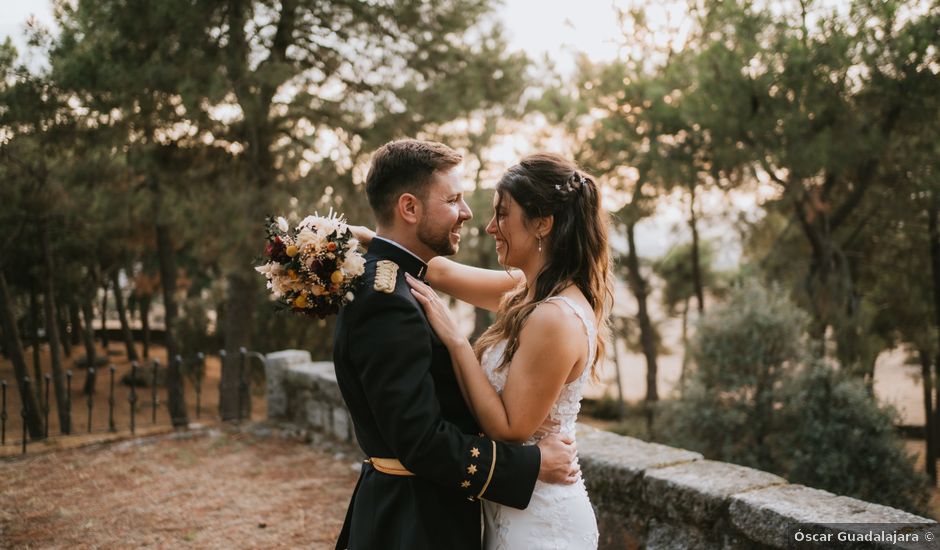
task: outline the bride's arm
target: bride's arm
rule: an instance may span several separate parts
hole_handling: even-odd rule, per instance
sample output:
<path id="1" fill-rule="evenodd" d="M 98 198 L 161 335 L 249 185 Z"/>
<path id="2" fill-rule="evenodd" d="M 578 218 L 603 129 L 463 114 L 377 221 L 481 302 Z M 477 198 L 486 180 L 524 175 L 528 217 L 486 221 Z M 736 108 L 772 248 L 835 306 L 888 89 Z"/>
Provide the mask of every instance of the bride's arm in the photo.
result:
<path id="1" fill-rule="evenodd" d="M 426 278 L 433 288 L 477 307 L 496 312 L 504 295 L 518 286 L 524 279 L 523 273 L 519 270 L 508 271 L 479 268 L 462 264 L 444 257 L 436 257 L 429 262 Z"/>
<path id="2" fill-rule="evenodd" d="M 424 308 L 433 327 L 450 352 L 459 380 L 471 407 L 485 433 L 495 439 L 513 442 L 523 442 L 530 438 L 546 419 L 566 380 L 581 353 L 579 344 L 584 338 L 571 338 L 572 334 L 582 335 L 583 330 L 572 316 L 558 314 L 558 310 L 550 305 L 538 306 L 529 316 L 519 336 L 519 346 L 514 356 L 506 384 L 501 395 L 491 386 L 468 341 L 459 334 L 443 303 L 430 288 L 413 279 L 409 279 L 415 295 Z"/>
<path id="3" fill-rule="evenodd" d="M 436 289 L 465 302 L 490 311 L 496 311 L 504 295 L 514 289 L 525 277 L 519 269 L 510 271 L 485 269 L 465 265 L 443 257 L 436 257 L 429 262 L 426 277 L 429 283 Z M 367 248 L 376 234 L 366 227 L 349 225 L 349 228 L 357 239 Z"/>

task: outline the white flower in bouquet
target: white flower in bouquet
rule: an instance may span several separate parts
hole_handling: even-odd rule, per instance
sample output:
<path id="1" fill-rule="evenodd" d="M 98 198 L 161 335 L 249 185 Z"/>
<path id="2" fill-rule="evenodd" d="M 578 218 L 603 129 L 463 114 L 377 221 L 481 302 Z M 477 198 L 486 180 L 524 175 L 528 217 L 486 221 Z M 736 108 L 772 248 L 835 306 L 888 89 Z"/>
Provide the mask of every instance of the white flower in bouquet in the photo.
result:
<path id="1" fill-rule="evenodd" d="M 286 276 L 279 276 L 274 278 L 270 281 L 272 292 L 278 298 L 296 290 L 300 290 L 290 278 Z"/>
<path id="2" fill-rule="evenodd" d="M 281 264 L 274 262 L 269 262 L 263 265 L 255 267 L 256 271 L 266 276 L 272 276 L 280 274 L 282 270 Z"/>
<path id="3" fill-rule="evenodd" d="M 324 246 L 325 242 L 325 236 L 321 236 L 318 232 L 314 232 L 310 228 L 305 227 L 297 234 L 296 241 L 297 246 L 302 250 L 306 249 L 307 247 L 311 247 L 315 249 L 318 249 Z"/>
<path id="4" fill-rule="evenodd" d="M 318 219 L 322 219 L 322 217 L 315 215 L 308 215 L 299 222 L 297 226 L 298 232 L 306 228 L 308 229 L 315 226 Z"/>
<path id="5" fill-rule="evenodd" d="M 341 226 L 328 218 L 324 220 L 323 224 L 317 227 L 317 234 L 320 238 L 325 239 L 330 235 L 337 231 Z"/>
<path id="6" fill-rule="evenodd" d="M 358 254 L 348 254 L 341 266 L 341 268 L 347 275 L 358 276 L 363 274 L 365 270 L 365 258 Z"/>
<path id="7" fill-rule="evenodd" d="M 309 228 L 314 228 L 317 234 L 321 239 L 325 239 L 333 233 L 345 233 L 347 225 L 342 215 L 334 212 L 331 207 L 329 213 L 325 216 L 321 216 L 317 215 L 307 216 L 298 224 L 298 229 Z"/>

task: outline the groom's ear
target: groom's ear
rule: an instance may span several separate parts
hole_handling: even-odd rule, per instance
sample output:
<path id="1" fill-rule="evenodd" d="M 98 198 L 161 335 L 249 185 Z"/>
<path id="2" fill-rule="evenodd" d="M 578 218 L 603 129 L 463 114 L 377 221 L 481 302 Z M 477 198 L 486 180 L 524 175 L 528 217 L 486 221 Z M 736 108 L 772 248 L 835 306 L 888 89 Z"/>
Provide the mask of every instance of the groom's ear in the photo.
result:
<path id="1" fill-rule="evenodd" d="M 417 224 L 421 217 L 422 213 L 422 205 L 416 196 L 410 193 L 404 193 L 399 196 L 396 206 L 399 216 L 408 223 L 413 224 Z"/>

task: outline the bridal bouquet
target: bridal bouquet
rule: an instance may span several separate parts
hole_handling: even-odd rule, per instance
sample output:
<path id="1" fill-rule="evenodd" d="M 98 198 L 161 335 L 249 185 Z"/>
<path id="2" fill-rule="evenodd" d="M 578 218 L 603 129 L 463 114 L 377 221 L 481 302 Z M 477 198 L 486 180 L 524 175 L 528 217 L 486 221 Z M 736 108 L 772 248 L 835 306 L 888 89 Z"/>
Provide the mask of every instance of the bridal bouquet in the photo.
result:
<path id="1" fill-rule="evenodd" d="M 353 300 L 355 291 L 360 284 L 365 266 L 365 259 L 357 249 L 358 241 L 354 238 L 342 215 L 335 214 L 331 209 L 327 216 L 313 215 L 305 218 L 293 229 L 284 217 L 266 218 L 266 232 L 267 236 L 264 254 L 266 262 L 254 269 L 266 277 L 268 289 L 272 290 L 272 299 L 283 308 L 322 318 L 338 312 L 341 306 Z"/>

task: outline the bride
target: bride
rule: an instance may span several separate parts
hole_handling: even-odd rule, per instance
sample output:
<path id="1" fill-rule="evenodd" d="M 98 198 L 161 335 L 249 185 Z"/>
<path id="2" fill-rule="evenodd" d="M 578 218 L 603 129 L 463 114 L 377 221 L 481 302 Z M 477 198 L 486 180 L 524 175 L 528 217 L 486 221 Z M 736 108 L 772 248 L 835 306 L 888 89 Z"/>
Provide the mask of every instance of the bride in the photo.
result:
<path id="1" fill-rule="evenodd" d="M 449 351 L 463 395 L 487 435 L 495 439 L 532 445 L 550 432 L 574 437 L 583 385 L 594 374 L 601 356 L 611 300 L 607 224 L 596 183 L 569 161 L 555 154 L 534 154 L 509 169 L 498 183 L 494 199 L 494 216 L 485 229 L 495 240 L 499 263 L 513 271 L 487 270 L 466 266 L 439 256 L 430 262 L 427 277 L 430 286 L 410 277 L 412 292 L 427 313 L 428 320 Z M 572 485 L 552 485 L 538 482 L 527 510 L 519 510 L 485 501 L 485 549 L 549 548 L 596 548 L 598 540 L 596 521 L 582 478 Z M 496 322 L 471 346 L 431 287 L 471 304 L 497 313 Z"/>

